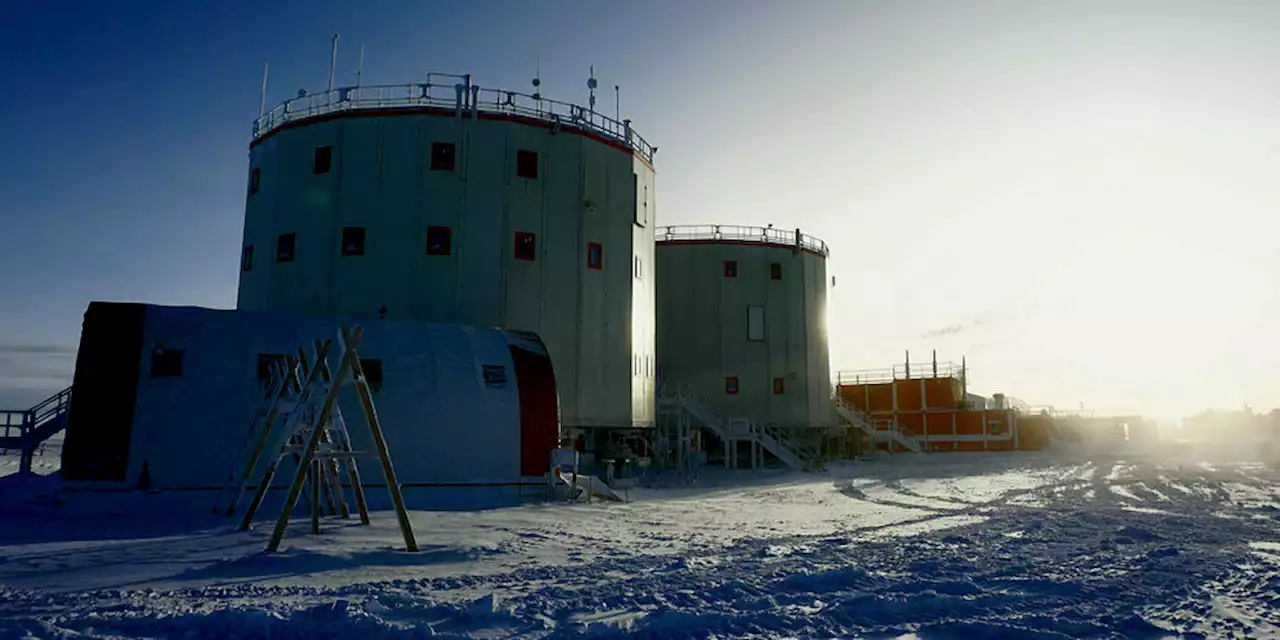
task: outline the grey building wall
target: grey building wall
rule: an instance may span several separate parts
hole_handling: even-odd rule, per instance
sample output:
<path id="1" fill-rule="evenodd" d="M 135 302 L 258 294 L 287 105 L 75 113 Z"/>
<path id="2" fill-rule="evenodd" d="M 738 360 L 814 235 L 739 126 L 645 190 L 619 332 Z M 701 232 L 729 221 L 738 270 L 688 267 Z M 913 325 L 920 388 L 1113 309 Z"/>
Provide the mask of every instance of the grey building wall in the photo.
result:
<path id="1" fill-rule="evenodd" d="M 825 254 L 775 244 L 705 240 L 658 242 L 657 343 L 661 384 L 690 390 L 721 415 L 750 418 L 760 423 L 799 426 L 833 424 L 826 317 L 827 280 Z M 748 308 L 760 307 L 763 315 L 762 332 L 752 337 Z M 736 261 L 737 278 L 725 277 L 725 261 Z M 730 377 L 738 378 L 738 394 L 727 393 L 725 381 Z M 771 279 L 771 264 L 779 265 L 780 279 Z M 774 378 L 782 378 L 782 393 L 775 393 Z"/>
<path id="2" fill-rule="evenodd" d="M 319 315 L 370 316 L 385 305 L 387 317 L 536 331 L 549 348 L 556 371 L 563 426 L 651 426 L 654 405 L 653 238 L 656 198 L 653 168 L 624 146 L 586 133 L 553 130 L 542 121 L 510 116 L 454 118 L 452 112 L 405 109 L 393 113 L 357 111 L 293 122 L 261 138 L 250 149 L 250 175 L 258 171 L 258 189 L 247 197 L 244 244 L 253 250 L 252 264 L 241 272 L 238 309 L 287 311 Z M 427 255 L 427 228 L 439 225 L 451 229 L 451 255 Z M 340 249 L 343 227 L 365 228 L 365 255 L 343 256 Z M 455 168 L 451 171 L 431 170 L 431 148 L 436 141 L 455 144 Z M 515 233 L 534 233 L 537 258 L 529 262 L 515 258 Z M 516 176 L 519 150 L 536 151 L 539 175 L 534 179 Z M 279 235 L 296 233 L 295 259 L 278 263 L 274 252 Z M 320 146 L 332 147 L 332 167 L 328 173 L 313 173 L 314 153 Z M 588 266 L 588 244 L 602 245 L 601 269 Z"/>

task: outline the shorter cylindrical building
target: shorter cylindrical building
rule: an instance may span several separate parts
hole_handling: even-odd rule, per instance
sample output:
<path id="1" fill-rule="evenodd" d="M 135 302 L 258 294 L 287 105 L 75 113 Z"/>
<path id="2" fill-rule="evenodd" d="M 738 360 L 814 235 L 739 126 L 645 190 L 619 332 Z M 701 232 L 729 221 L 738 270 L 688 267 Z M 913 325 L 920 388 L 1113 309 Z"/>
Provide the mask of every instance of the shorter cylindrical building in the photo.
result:
<path id="1" fill-rule="evenodd" d="M 809 235 L 770 228 L 719 225 L 659 227 L 656 231 L 656 333 L 660 386 L 693 394 L 711 409 L 726 417 L 748 418 L 758 424 L 785 427 L 829 426 L 833 424 L 827 331 L 825 316 L 827 292 L 827 244 Z"/>

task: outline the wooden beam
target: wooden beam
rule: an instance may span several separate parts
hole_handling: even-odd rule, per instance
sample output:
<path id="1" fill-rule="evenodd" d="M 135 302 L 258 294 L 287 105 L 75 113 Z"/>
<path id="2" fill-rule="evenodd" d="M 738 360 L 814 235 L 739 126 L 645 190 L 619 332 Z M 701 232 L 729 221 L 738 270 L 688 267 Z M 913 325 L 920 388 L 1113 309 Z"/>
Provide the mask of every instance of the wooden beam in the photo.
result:
<path id="1" fill-rule="evenodd" d="M 391 462 L 389 452 L 374 405 L 371 391 L 368 386 L 359 358 L 355 356 L 355 347 L 362 336 L 362 327 L 356 326 L 349 331 L 345 328 L 340 331 L 340 337 L 345 348 L 343 360 L 350 368 L 354 375 L 355 385 L 374 441 L 375 449 L 379 454 L 383 474 L 394 505 L 407 550 L 413 552 L 419 551 L 407 512 L 400 487 Z M 339 370 L 338 379 L 334 384 L 335 389 L 339 387 L 343 378 L 343 372 Z"/>
<path id="2" fill-rule="evenodd" d="M 307 467 L 323 430 L 321 426 L 328 420 L 337 399 L 342 383 L 351 369 L 352 352 L 349 347 L 344 352 L 337 372 L 326 396 L 319 415 L 313 424 L 312 432 L 308 438 L 280 515 L 267 548 L 271 552 L 277 551 L 295 505 L 303 488 Z M 325 346 L 318 355 L 318 359 L 324 359 L 332 342 L 326 341 Z M 309 383 L 317 374 L 318 367 L 313 367 L 308 378 Z"/>

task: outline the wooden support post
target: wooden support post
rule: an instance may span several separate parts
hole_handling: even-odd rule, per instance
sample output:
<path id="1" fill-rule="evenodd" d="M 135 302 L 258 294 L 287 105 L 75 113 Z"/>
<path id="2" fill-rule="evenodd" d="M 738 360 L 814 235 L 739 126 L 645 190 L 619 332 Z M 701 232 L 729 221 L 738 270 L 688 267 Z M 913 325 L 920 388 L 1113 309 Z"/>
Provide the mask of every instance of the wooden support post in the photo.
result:
<path id="1" fill-rule="evenodd" d="M 321 487 L 322 487 L 321 477 L 320 460 L 312 459 L 310 467 L 310 473 L 312 484 L 311 506 L 310 504 L 311 516 L 312 534 L 317 536 L 320 532 L 320 517 L 321 513 L 320 502 Z"/>
<path id="2" fill-rule="evenodd" d="M 349 331 L 341 328 L 340 333 L 344 347 L 343 364 L 334 383 L 334 389 L 339 388 L 344 377 L 345 368 L 349 367 L 354 375 L 356 389 L 368 422 L 387 486 L 396 510 L 398 520 L 408 551 L 417 552 L 418 548 L 404 502 L 402 492 L 390 460 L 390 455 L 373 402 L 371 393 L 360 362 L 353 352 L 362 335 L 362 329 L 358 326 Z M 327 405 L 333 404 L 327 400 Z"/>
<path id="3" fill-rule="evenodd" d="M 236 490 L 231 501 L 224 512 L 224 516 L 229 517 L 233 515 L 247 488 L 262 452 L 269 438 L 272 427 L 279 413 L 279 405 L 290 386 L 290 381 L 296 373 L 296 367 L 297 363 L 286 356 L 287 370 L 282 377 L 262 424 L 261 428 L 242 473 Z"/>
<path id="4" fill-rule="evenodd" d="M 370 522 L 365 495 L 356 460 L 351 458 L 346 460 L 348 476 L 348 480 L 351 486 L 361 523 L 367 526 Z M 331 373 L 326 359 L 320 359 L 317 363 L 321 380 L 328 384 L 332 380 Z M 335 478 L 335 484 L 339 492 L 339 500 L 344 518 L 349 517 L 348 507 L 342 489 L 340 480 Z M 354 450 L 345 429 L 337 434 L 341 441 L 337 444 L 344 450 Z M 333 461 L 335 473 L 340 473 L 341 463 Z M 315 345 L 317 353 L 324 342 L 317 339 Z"/>
<path id="5" fill-rule="evenodd" d="M 321 475 L 322 468 L 318 466 L 309 471 L 320 476 L 319 481 L 311 481 L 311 490 L 318 490 L 324 498 L 325 505 L 330 516 L 339 511 L 333 500 L 333 493 L 330 487 L 328 471 Z M 298 368 L 303 375 L 310 376 L 311 372 L 311 364 L 307 360 L 307 349 L 298 346 Z M 330 439 L 328 425 L 316 425 L 316 429 L 324 430 L 320 435 L 320 443 L 330 443 Z M 319 356 L 320 343 L 316 343 L 316 355 Z M 312 497 L 311 503 L 316 504 L 317 497 Z"/>
<path id="6" fill-rule="evenodd" d="M 296 471 L 279 518 L 267 547 L 267 551 L 274 552 L 278 549 L 294 507 L 301 493 L 306 475 L 306 470 L 323 431 L 321 427 L 329 418 L 337 399 L 339 390 L 347 374 L 351 369 L 350 360 L 354 357 L 349 347 L 343 353 L 337 374 L 327 393 L 319 415 L 314 421 L 312 431 L 304 445 Z M 326 341 L 324 352 L 319 355 L 321 359 L 326 355 L 330 341 Z M 313 367 L 309 381 L 316 373 L 317 367 Z"/>

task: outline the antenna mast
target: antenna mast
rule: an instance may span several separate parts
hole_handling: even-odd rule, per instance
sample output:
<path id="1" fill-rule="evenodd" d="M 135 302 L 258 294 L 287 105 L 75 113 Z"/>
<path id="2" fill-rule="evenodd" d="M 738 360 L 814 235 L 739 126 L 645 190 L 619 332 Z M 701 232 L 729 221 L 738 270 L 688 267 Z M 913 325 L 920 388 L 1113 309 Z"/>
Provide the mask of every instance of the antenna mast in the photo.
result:
<path id="1" fill-rule="evenodd" d="M 267 85 L 269 66 L 269 62 L 264 62 L 264 68 L 260 98 L 260 105 L 258 115 L 259 119 L 263 117 L 265 108 L 266 91 Z"/>
<path id="2" fill-rule="evenodd" d="M 337 52 L 339 40 L 339 34 L 335 33 L 333 36 L 331 54 L 331 62 L 329 76 L 328 88 L 331 92 L 334 87 L 334 79 L 335 73 Z"/>
<path id="3" fill-rule="evenodd" d="M 365 45 L 363 43 L 361 44 L 356 86 L 358 87 L 361 86 L 363 70 Z"/>
<path id="4" fill-rule="evenodd" d="M 594 67 L 593 64 L 590 68 L 590 74 L 587 82 L 587 86 L 589 89 L 589 110 L 594 113 L 594 108 L 596 103 L 595 90 L 597 86 L 597 82 L 594 76 Z"/>
<path id="5" fill-rule="evenodd" d="M 615 84 L 615 121 L 621 122 L 620 113 L 620 86 Z"/>

